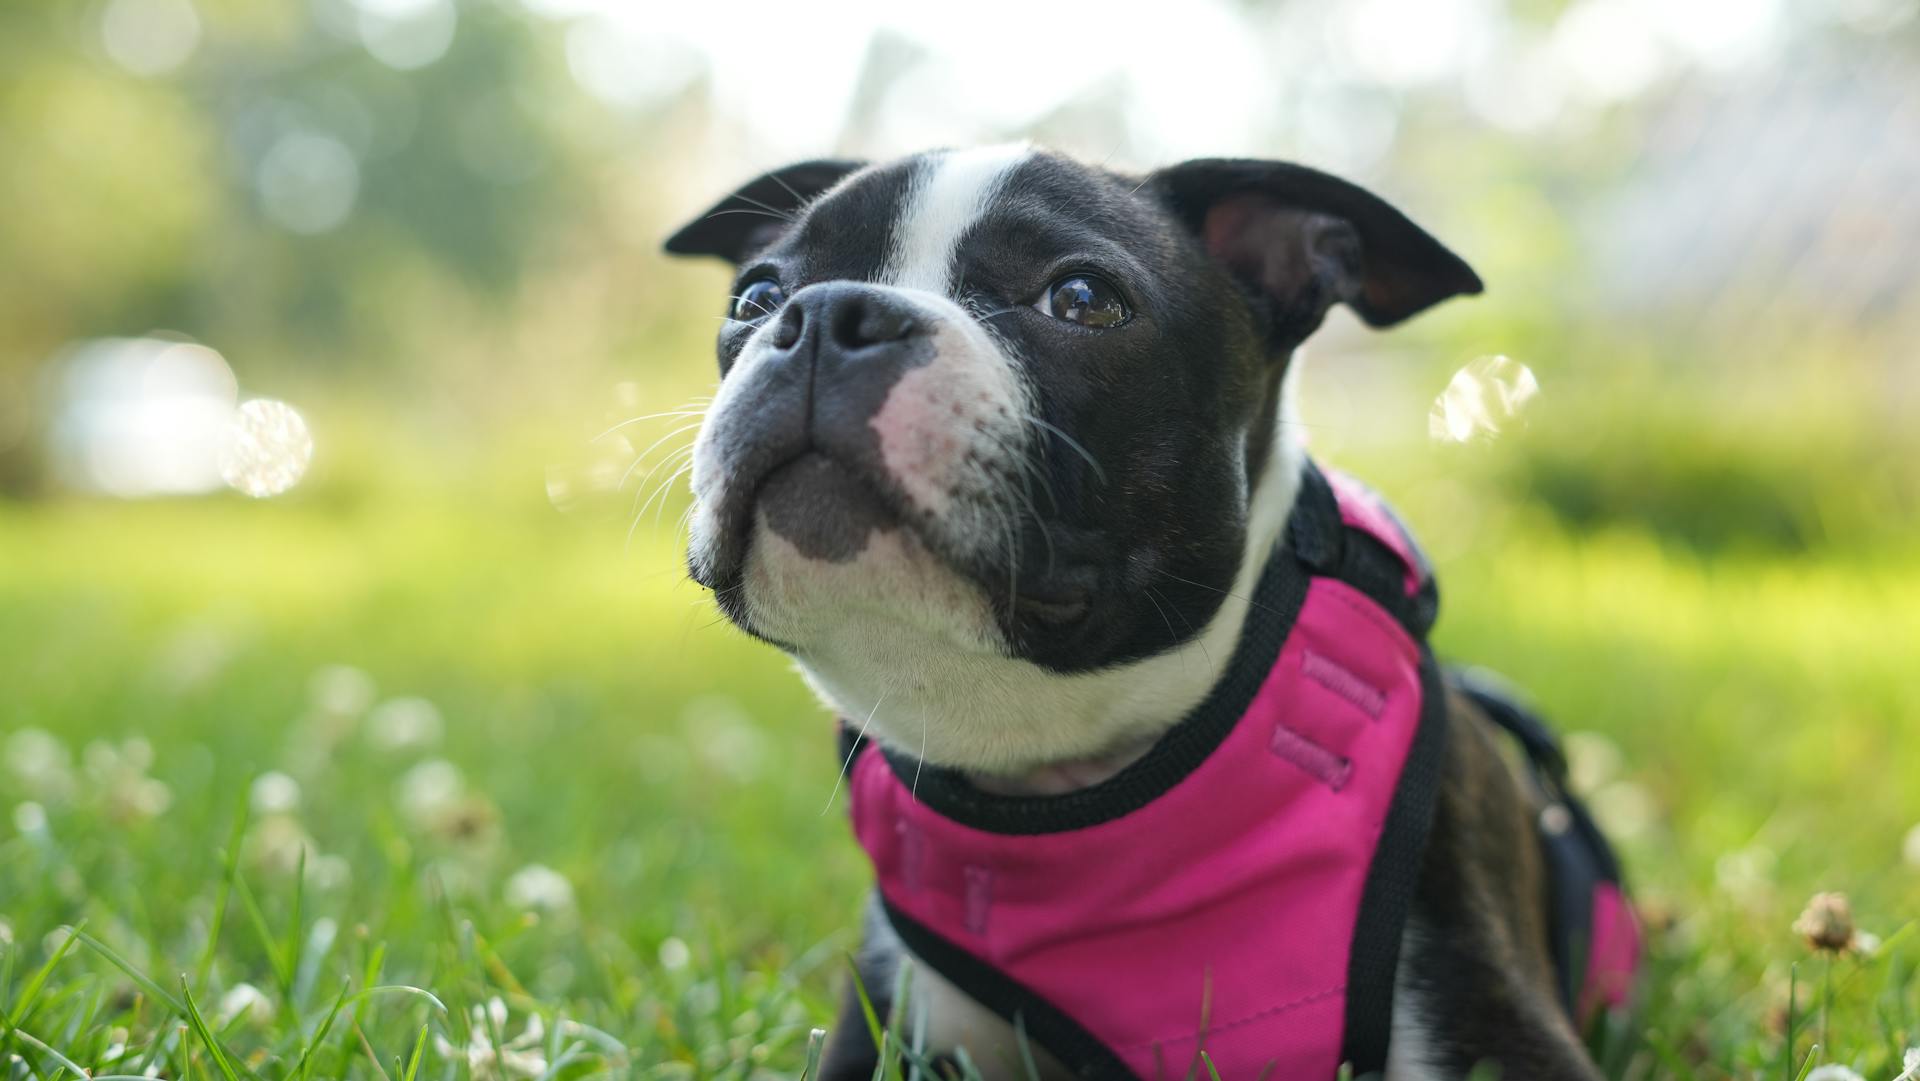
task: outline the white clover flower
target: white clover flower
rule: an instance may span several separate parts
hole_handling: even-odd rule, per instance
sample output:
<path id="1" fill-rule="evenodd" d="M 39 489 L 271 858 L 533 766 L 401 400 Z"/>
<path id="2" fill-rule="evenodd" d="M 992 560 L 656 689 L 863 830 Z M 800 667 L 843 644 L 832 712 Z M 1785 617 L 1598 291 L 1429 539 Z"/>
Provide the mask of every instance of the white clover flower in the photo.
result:
<path id="1" fill-rule="evenodd" d="M 531 1016 L 521 1033 L 495 1047 L 492 1041 L 492 1033 L 507 1031 L 509 1016 L 505 1003 L 497 995 L 483 1007 L 472 1008 L 469 1042 L 463 1047 L 455 1045 L 437 1033 L 434 1038 L 435 1052 L 447 1060 L 466 1060 L 471 1077 L 480 1081 L 501 1081 L 513 1077 L 539 1077 L 547 1073 L 548 1064 L 541 1048 L 546 1036 L 543 1022 L 537 1014 Z"/>
<path id="2" fill-rule="evenodd" d="M 310 679 L 309 688 L 310 699 L 314 708 L 323 713 L 343 717 L 358 717 L 372 704 L 376 693 L 373 679 L 363 670 L 348 665 L 332 665 L 317 670 Z"/>
<path id="3" fill-rule="evenodd" d="M 155 762 L 155 753 L 151 743 L 145 737 L 135 736 L 122 742 L 120 749 L 120 756 L 123 763 L 128 769 L 143 773 L 151 769 Z"/>
<path id="4" fill-rule="evenodd" d="M 273 815 L 264 817 L 249 828 L 243 846 L 243 852 L 250 865 L 276 874 L 292 875 L 305 858 L 310 863 L 314 842 L 297 820 L 287 815 Z"/>
<path id="5" fill-rule="evenodd" d="M 271 771 L 258 776 L 252 784 L 250 791 L 250 807 L 256 815 L 290 814 L 299 808 L 301 797 L 301 790 L 298 782 L 286 773 L 278 771 Z"/>
<path id="6" fill-rule="evenodd" d="M 1903 1072 L 1893 1081 L 1920 1081 L 1920 1048 L 1910 1048 L 1905 1051 L 1903 1062 Z"/>
<path id="7" fill-rule="evenodd" d="M 24 801 L 14 808 L 12 819 L 16 830 L 23 835 L 37 834 L 46 831 L 48 820 L 44 807 L 35 801 Z"/>
<path id="8" fill-rule="evenodd" d="M 351 880 L 351 867 L 345 858 L 339 855 L 330 854 L 309 857 L 306 864 L 306 882 L 311 888 L 322 891 L 331 891 L 345 887 Z"/>
<path id="9" fill-rule="evenodd" d="M 1807 1075 L 1805 1081 L 1866 1081 L 1863 1077 L 1855 1071 L 1845 1066 L 1837 1064 L 1827 1064 L 1816 1068 Z"/>
<path id="10" fill-rule="evenodd" d="M 672 971 L 683 969 L 691 962 L 691 952 L 687 944 L 679 937 L 669 937 L 662 941 L 658 951 L 658 958 L 663 968 Z"/>
<path id="11" fill-rule="evenodd" d="M 418 826 L 428 826 L 458 803 L 464 792 L 464 780 L 458 768 L 444 759 L 431 759 L 415 765 L 403 777 L 399 786 L 399 801 L 402 811 Z"/>
<path id="12" fill-rule="evenodd" d="M 170 788 L 163 782 L 149 777 L 133 776 L 124 779 L 119 785 L 107 792 L 108 808 L 113 817 L 122 820 L 150 819 L 161 814 L 171 806 L 172 796 Z"/>
<path id="13" fill-rule="evenodd" d="M 399 697 L 382 702 L 369 713 L 364 722 L 367 739 L 376 747 L 390 752 L 429 748 L 439 743 L 444 727 L 439 709 L 431 702 L 421 697 Z"/>
<path id="14" fill-rule="evenodd" d="M 74 786 L 71 752 L 58 738 L 43 730 L 29 727 L 15 731 L 6 741 L 4 755 L 7 768 L 26 792 L 44 800 L 64 800 L 72 793 Z"/>
<path id="15" fill-rule="evenodd" d="M 63 948 L 72 937 L 72 928 L 65 926 L 55 928 L 44 935 L 41 942 L 42 951 L 49 956 L 56 954 Z"/>
<path id="16" fill-rule="evenodd" d="M 539 864 L 531 864 L 522 868 L 510 877 L 505 887 L 505 897 L 509 906 L 519 909 L 557 913 L 570 911 L 574 903 L 574 892 L 569 880 L 552 868 Z"/>
<path id="17" fill-rule="evenodd" d="M 1767 846 L 1753 845 L 1722 855 L 1715 863 L 1715 878 L 1721 890 L 1735 899 L 1748 903 L 1754 903 L 1765 897 L 1773 886 L 1777 861 L 1776 854 Z"/>
<path id="18" fill-rule="evenodd" d="M 4 918 L 0 918 L 0 950 L 12 945 L 14 941 L 14 932 L 11 924 Z"/>
<path id="19" fill-rule="evenodd" d="M 152 745 L 144 739 L 134 738 L 116 744 L 102 740 L 90 741 L 82 751 L 82 763 L 92 792 L 97 793 L 110 817 L 123 822 L 157 817 L 171 806 L 172 792 L 165 783 L 146 774 L 155 761 Z"/>
<path id="20" fill-rule="evenodd" d="M 225 1027 L 243 1016 L 250 1024 L 261 1025 L 269 1023 L 274 1017 L 275 1007 L 271 999 L 252 984 L 243 982 L 230 989 L 222 996 L 217 1011 L 220 1027 Z"/>
<path id="21" fill-rule="evenodd" d="M 484 847 L 498 839 L 499 812 L 485 796 L 469 791 L 458 768 L 444 760 L 435 759 L 420 763 L 402 777 L 397 794 L 400 809 L 414 829 L 443 840 L 470 847 Z"/>
<path id="22" fill-rule="evenodd" d="M 87 743 L 82 750 L 81 759 L 85 771 L 89 779 L 97 783 L 110 783 L 122 769 L 121 757 L 118 749 L 105 740 L 94 740 Z"/>

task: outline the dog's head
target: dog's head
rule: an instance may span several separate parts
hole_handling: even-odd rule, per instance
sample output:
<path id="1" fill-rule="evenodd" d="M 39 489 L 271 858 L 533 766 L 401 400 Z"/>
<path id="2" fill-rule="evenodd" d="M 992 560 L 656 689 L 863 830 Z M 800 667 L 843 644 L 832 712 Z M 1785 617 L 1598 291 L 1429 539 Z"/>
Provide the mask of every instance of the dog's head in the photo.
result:
<path id="1" fill-rule="evenodd" d="M 787 650 L 830 704 L 884 738 L 940 764 L 1003 772 L 1105 751 L 1174 721 L 1206 692 L 1236 638 L 1253 578 L 1291 503 L 1299 460 L 1280 424 L 1283 379 L 1293 350 L 1338 302 L 1380 327 L 1481 285 L 1467 265 L 1386 202 L 1350 184 L 1295 164 L 1207 159 L 1133 177 L 1023 147 L 922 154 L 887 163 L 809 161 L 758 177 L 672 236 L 669 252 L 722 257 L 738 267 L 718 344 L 721 381 L 693 450 L 690 570 L 738 626 Z"/>

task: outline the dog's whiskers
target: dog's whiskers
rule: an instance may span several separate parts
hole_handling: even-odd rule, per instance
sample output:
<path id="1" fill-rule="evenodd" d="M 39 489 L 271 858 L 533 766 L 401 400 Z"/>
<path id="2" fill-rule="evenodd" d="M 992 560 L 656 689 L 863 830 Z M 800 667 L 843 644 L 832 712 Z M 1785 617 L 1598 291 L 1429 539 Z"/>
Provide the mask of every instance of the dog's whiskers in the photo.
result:
<path id="1" fill-rule="evenodd" d="M 626 536 L 625 550 L 629 551 L 639 523 L 655 497 L 668 491 L 677 479 L 691 470 L 693 447 L 689 444 L 663 459 L 649 470 L 647 475 L 636 488 L 635 500 L 640 501 L 642 493 L 647 491 L 647 480 L 663 468 L 681 458 L 682 463 L 660 483 L 653 490 L 634 512 Z M 665 506 L 664 499 L 660 505 Z"/>
<path id="2" fill-rule="evenodd" d="M 917 786 L 924 766 L 928 739 L 929 721 L 926 711 L 922 710 L 922 740 L 917 758 L 913 781 L 910 787 L 910 794 L 917 803 Z"/>
<path id="3" fill-rule="evenodd" d="M 632 425 L 651 420 L 669 417 L 704 416 L 706 411 L 705 406 L 711 403 L 711 397 L 696 397 L 669 410 L 630 418 L 620 421 L 592 438 L 589 443 L 597 442 L 616 432 Z"/>
<path id="4" fill-rule="evenodd" d="M 846 778 L 853 758 L 858 752 L 860 742 L 864 737 L 874 717 L 887 697 L 889 690 L 883 689 L 875 704 L 857 734 L 852 746 L 843 762 L 827 801 L 820 814 L 823 818 L 831 808 L 839 790 Z"/>
<path id="5" fill-rule="evenodd" d="M 1104 471 L 1093 455 L 1082 444 L 1060 428 L 1037 416 L 1029 413 L 1022 416 L 1025 421 L 1050 433 L 1057 437 L 1086 461 L 1103 485 L 1107 480 Z"/>
<path id="6" fill-rule="evenodd" d="M 1027 513 L 1031 515 L 1047 549 L 1048 569 L 1052 570 L 1055 564 L 1055 551 L 1051 533 L 1033 498 L 1032 481 L 1038 478 L 1051 505 L 1057 508 L 1058 503 L 1048 479 L 1030 453 L 1023 447 L 1013 445 L 989 430 L 982 429 L 979 434 L 1000 449 L 1018 470 L 1019 488 L 1014 488 L 1004 482 L 996 487 L 996 495 L 1009 492 L 1023 504 Z M 1017 519 L 1019 508 L 1011 508 Z"/>
<path id="7" fill-rule="evenodd" d="M 813 200 L 803 195 L 784 179 L 776 170 L 765 175 L 795 199 L 795 207 L 793 213 L 796 216 L 808 206 Z"/>
<path id="8" fill-rule="evenodd" d="M 1206 646 L 1203 635 L 1199 633 L 1177 604 L 1163 594 L 1158 594 L 1160 600 L 1164 600 L 1173 607 L 1174 613 L 1181 616 L 1181 622 L 1186 627 L 1189 638 L 1198 648 L 1210 671 L 1217 670 Z M 1144 593 L 1151 602 L 1157 592 L 1152 586 L 1145 586 Z M 1155 602 L 1156 609 L 1160 608 L 1159 603 Z"/>
<path id="9" fill-rule="evenodd" d="M 616 491 L 624 489 L 626 483 L 631 477 L 634 470 L 656 449 L 662 444 L 675 437 L 700 428 L 702 422 L 695 422 L 677 428 L 665 434 L 635 456 L 633 463 L 624 474 Z M 690 442 L 672 453 L 676 454 L 692 448 L 694 443 Z"/>
<path id="10" fill-rule="evenodd" d="M 661 509 L 659 513 L 663 513 L 666 502 L 665 497 L 679 478 L 692 470 L 693 462 L 688 460 L 656 486 L 641 506 L 629 531 L 630 537 L 634 527 L 645 514 L 648 508 L 658 500 Z M 658 512 L 655 524 L 658 528 Z"/>
<path id="11" fill-rule="evenodd" d="M 741 192 L 734 192 L 733 198 L 751 205 L 789 222 L 797 221 L 797 216 L 794 212 L 785 210 L 747 195 Z"/>
<path id="12" fill-rule="evenodd" d="M 1270 613 L 1279 614 L 1277 610 L 1236 592 L 1181 577 L 1163 569 L 1156 569 L 1157 573 L 1184 584 L 1218 593 Z"/>

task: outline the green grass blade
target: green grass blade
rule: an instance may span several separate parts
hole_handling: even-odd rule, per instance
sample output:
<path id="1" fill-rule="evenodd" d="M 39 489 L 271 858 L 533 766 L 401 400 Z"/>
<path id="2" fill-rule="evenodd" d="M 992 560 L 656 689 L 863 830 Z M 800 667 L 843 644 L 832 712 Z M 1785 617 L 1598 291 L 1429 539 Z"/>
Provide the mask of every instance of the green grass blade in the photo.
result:
<path id="1" fill-rule="evenodd" d="M 415 1081 L 418 1070 L 423 1058 L 431 1023 L 423 1024 L 416 1040 L 415 1046 L 402 1074 L 401 1081 Z"/>
<path id="2" fill-rule="evenodd" d="M 801 1081 L 810 1081 L 817 1076 L 818 1067 L 823 1053 L 825 1040 L 827 1034 L 825 1029 L 816 1027 L 810 1030 L 805 1061 L 799 1077 Z"/>
<path id="3" fill-rule="evenodd" d="M 1819 1060 L 1822 1048 L 1820 1044 L 1815 1044 L 1811 1048 L 1794 1081 L 1803 1081 L 1813 1070 Z"/>
<path id="4" fill-rule="evenodd" d="M 282 994 L 282 1001 L 292 1008 L 293 998 L 293 975 L 290 964 L 282 959 L 279 939 L 271 931 L 264 913 L 245 879 L 242 875 L 236 879 L 239 895 L 267 958 L 275 980 Z"/>
<path id="5" fill-rule="evenodd" d="M 1024 1014 L 1016 1013 L 1014 1018 L 1016 1043 L 1025 1073 L 1028 1081 L 1040 1081 L 1041 1076 L 1032 1052 L 1024 1020 Z"/>
<path id="6" fill-rule="evenodd" d="M 852 985 L 855 993 L 871 1038 L 877 1047 L 880 1043 L 884 1028 L 866 988 L 857 964 L 849 954 L 847 961 L 852 977 Z"/>
<path id="7" fill-rule="evenodd" d="M 303 843 L 297 857 L 290 915 L 284 941 L 284 955 L 287 959 L 287 1001 L 296 1010 L 300 1007 L 295 997 L 297 989 L 297 968 L 304 951 L 301 931 L 307 849 Z"/>
<path id="8" fill-rule="evenodd" d="M 225 1081 L 240 1081 L 240 1077 L 221 1045 L 209 1028 L 193 1001 L 186 976 L 181 977 L 181 993 L 189 1023 L 197 1037 L 201 1040 Z"/>
<path id="9" fill-rule="evenodd" d="M 184 1018 L 187 1011 L 183 1003 L 135 967 L 115 950 L 83 931 L 76 928 L 72 933 L 75 938 L 119 969 L 155 1000 L 165 1004 L 176 1016 Z"/>
<path id="10" fill-rule="evenodd" d="M 25 1020 L 58 964 L 71 951 L 85 923 L 71 929 L 66 939 L 52 952 L 48 959 L 28 982 L 12 1009 L 6 1016 L 10 1027 L 16 1027 Z"/>
<path id="11" fill-rule="evenodd" d="M 344 982 L 340 992 L 324 1020 L 306 1044 L 293 1072 L 289 1076 L 296 1081 L 305 1081 L 311 1068 L 314 1050 L 321 1045 L 332 1028 L 339 1013 L 347 1002 L 351 984 L 351 980 Z"/>
<path id="12" fill-rule="evenodd" d="M 1794 1065 L 1797 1021 L 1797 963 L 1789 968 L 1789 993 L 1785 1023 L 1785 1042 L 1782 1052 L 1782 1070 L 1785 1081 L 1795 1081 Z"/>
<path id="13" fill-rule="evenodd" d="M 223 870 L 210 920 L 207 942 L 196 969 L 196 981 L 204 987 L 208 982 L 216 956 L 234 883 L 238 876 L 240 851 L 248 821 L 249 793 L 244 787 L 237 794 L 233 825 L 229 832 L 226 848 L 223 854 Z"/>
<path id="14" fill-rule="evenodd" d="M 88 1072 L 63 1054 L 44 1042 L 34 1037 L 16 1026 L 10 1024 L 8 1034 L 9 1039 L 16 1039 L 53 1059 L 58 1066 L 72 1073 L 78 1078 L 88 1078 Z"/>
<path id="15" fill-rule="evenodd" d="M 416 996 L 424 999 L 443 1015 L 450 1015 L 448 1008 L 435 994 L 420 987 L 394 984 L 368 988 L 352 995 L 346 1002 L 353 1004 L 357 1004 L 376 996 L 398 994 Z"/>

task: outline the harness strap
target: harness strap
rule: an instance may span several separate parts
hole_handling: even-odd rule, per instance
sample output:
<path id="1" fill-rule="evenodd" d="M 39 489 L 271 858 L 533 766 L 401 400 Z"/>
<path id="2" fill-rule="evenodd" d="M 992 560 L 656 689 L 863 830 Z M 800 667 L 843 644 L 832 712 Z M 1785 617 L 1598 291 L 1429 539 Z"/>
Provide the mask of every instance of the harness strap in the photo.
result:
<path id="1" fill-rule="evenodd" d="M 1311 461 L 1306 465 L 1288 535 L 1298 557 L 1316 572 L 1355 587 L 1390 614 L 1420 643 L 1422 711 L 1364 886 L 1349 955 L 1342 1054 L 1357 1076 L 1384 1073 L 1392 1028 L 1393 996 L 1405 927 L 1419 879 L 1440 785 L 1445 749 L 1447 714 L 1440 669 L 1424 638 L 1437 613 L 1438 591 L 1429 573 L 1411 596 L 1405 587 L 1406 568 L 1398 555 L 1373 535 L 1343 522 L 1335 492 L 1324 475 Z"/>

